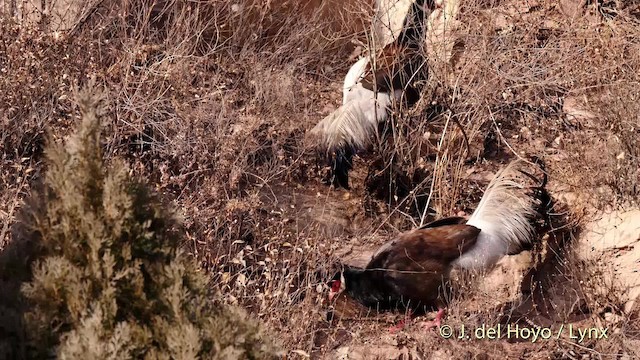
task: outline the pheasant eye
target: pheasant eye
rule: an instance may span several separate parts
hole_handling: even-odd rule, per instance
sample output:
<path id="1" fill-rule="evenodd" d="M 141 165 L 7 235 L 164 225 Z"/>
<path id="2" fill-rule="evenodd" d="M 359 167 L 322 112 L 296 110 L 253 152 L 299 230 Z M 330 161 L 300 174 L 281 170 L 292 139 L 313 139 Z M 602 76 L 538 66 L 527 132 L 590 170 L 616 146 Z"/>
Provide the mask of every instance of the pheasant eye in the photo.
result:
<path id="1" fill-rule="evenodd" d="M 341 284 L 339 280 L 333 280 L 331 284 L 331 291 L 334 292 L 339 292 Z"/>

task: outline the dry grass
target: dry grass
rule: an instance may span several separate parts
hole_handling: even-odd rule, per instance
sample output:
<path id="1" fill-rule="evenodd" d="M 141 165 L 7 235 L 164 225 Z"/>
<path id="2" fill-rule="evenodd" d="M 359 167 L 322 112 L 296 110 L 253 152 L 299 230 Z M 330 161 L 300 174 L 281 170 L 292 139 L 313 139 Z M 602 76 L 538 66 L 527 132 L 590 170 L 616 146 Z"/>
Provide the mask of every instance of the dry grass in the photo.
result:
<path id="1" fill-rule="evenodd" d="M 460 15 L 461 27 L 455 35 L 463 51 L 453 64 L 430 64 L 430 77 L 423 85 L 423 100 L 412 109 L 396 108 L 389 127 L 368 155 L 356 159 L 353 190 L 349 195 L 320 185 L 316 160 L 303 146 L 304 133 L 339 103 L 341 82 L 355 47 L 352 38 L 366 43 L 365 31 L 371 7 L 356 1 L 333 3 L 323 11 L 344 9 L 340 17 L 312 11 L 314 3 L 300 9 L 286 1 L 269 3 L 246 0 L 238 2 L 242 11 L 234 11 L 232 2 L 163 2 L 151 9 L 144 2 L 106 1 L 71 23 L 69 36 L 12 21 L 5 12 L 0 24 L 0 103 L 2 171 L 0 175 L 0 248 L 11 240 L 10 229 L 16 210 L 39 172 L 45 131 L 63 137 L 79 115 L 70 97 L 71 87 L 94 75 L 108 88 L 111 117 L 116 119 L 105 131 L 109 139 L 105 146 L 107 156 L 124 156 L 138 175 L 144 177 L 181 210 L 189 242 L 185 245 L 211 275 L 211 283 L 228 302 L 240 304 L 268 324 L 286 349 L 320 354 L 340 345 L 385 340 L 420 353 L 465 358 L 510 354 L 516 356 L 570 358 L 569 351 L 604 354 L 626 353 L 640 337 L 636 319 L 625 318 L 614 325 L 620 330 L 612 341 L 576 346 L 564 340 L 541 344 L 493 342 L 460 343 L 426 336 L 417 328 L 390 340 L 382 334 L 388 325 L 384 317 L 326 325 L 319 286 L 342 250 L 380 244 L 391 234 L 432 218 L 473 211 L 490 174 L 512 157 L 535 155 L 546 158 L 553 190 L 578 194 L 570 213 L 581 213 L 584 206 L 637 204 L 640 188 L 638 145 L 639 124 L 640 25 L 636 8 L 606 2 L 588 6 L 574 17 L 564 14 L 560 6 L 548 0 L 526 5 L 516 1 L 465 2 Z M 450 323 L 498 323 L 493 294 L 474 289 L 451 306 Z M 605 294 L 580 289 L 587 314 L 585 324 L 621 306 L 613 290 Z M 600 279 L 595 265 L 567 265 L 552 255 L 551 268 L 561 263 L 564 278 Z"/>

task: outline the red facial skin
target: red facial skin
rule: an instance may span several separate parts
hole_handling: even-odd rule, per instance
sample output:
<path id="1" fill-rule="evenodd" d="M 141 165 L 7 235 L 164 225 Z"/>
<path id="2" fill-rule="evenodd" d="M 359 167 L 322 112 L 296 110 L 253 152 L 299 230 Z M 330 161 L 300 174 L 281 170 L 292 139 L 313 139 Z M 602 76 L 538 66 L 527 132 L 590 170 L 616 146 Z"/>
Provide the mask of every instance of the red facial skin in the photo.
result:
<path id="1" fill-rule="evenodd" d="M 340 291 L 341 283 L 339 280 L 333 280 L 331 283 L 331 289 L 329 295 L 329 301 L 332 301 L 333 299 L 338 293 Z"/>

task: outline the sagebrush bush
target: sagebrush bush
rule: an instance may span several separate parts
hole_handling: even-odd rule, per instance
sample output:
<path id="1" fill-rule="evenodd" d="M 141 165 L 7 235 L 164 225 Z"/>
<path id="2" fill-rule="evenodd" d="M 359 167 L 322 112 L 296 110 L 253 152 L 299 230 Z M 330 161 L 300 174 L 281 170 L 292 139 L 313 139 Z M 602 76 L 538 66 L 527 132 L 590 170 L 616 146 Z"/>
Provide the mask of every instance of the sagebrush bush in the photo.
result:
<path id="1" fill-rule="evenodd" d="M 114 161 L 110 164 L 104 163 L 100 143 L 100 118 L 105 113 L 104 95 L 92 93 L 90 86 L 77 94 L 83 120 L 77 130 L 62 144 L 50 142 L 45 151 L 48 163 L 41 190 L 29 200 L 14 234 L 15 243 L 31 243 L 30 279 L 22 284 L 21 291 L 24 303 L 23 345 L 18 352 L 29 358 L 49 357 L 52 353 L 63 359 L 145 358 L 154 359 L 235 358 L 267 358 L 275 356 L 273 348 L 262 336 L 256 323 L 249 320 L 241 311 L 217 304 L 207 284 L 206 278 L 180 250 L 181 239 L 175 215 L 140 183 L 131 178 L 124 162 Z"/>

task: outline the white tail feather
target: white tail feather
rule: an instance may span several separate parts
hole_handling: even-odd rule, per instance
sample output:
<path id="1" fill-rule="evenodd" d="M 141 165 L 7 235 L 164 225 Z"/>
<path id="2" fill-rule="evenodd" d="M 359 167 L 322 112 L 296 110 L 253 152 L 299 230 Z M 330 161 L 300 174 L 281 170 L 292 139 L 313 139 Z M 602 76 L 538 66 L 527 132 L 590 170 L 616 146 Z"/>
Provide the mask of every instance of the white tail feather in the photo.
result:
<path id="1" fill-rule="evenodd" d="M 474 246 L 458 258 L 454 264 L 459 267 L 470 270 L 487 270 L 494 266 L 500 258 L 509 253 L 522 248 L 522 246 L 531 242 L 535 232 L 532 222 L 540 202 L 531 193 L 531 179 L 525 176 L 519 171 L 525 162 L 520 160 L 516 160 L 497 173 L 485 192 L 477 208 L 466 223 L 479 228 L 481 231 Z"/>
<path id="2" fill-rule="evenodd" d="M 326 151 L 332 151 L 347 147 L 352 147 L 357 150 L 363 150 L 377 131 L 378 123 L 384 122 L 388 116 L 388 109 L 392 102 L 390 94 L 382 92 L 377 93 L 363 87 L 360 82 L 363 77 L 369 61 L 369 57 L 363 57 L 352 65 L 345 78 L 343 86 L 343 105 L 321 121 L 309 132 L 317 138 L 317 145 Z M 393 95 L 395 99 L 399 100 L 402 94 L 401 90 L 396 90 Z"/>
<path id="3" fill-rule="evenodd" d="M 326 117 L 312 129 L 311 133 L 319 137 L 319 146 L 329 151 L 349 146 L 359 150 L 365 148 L 376 132 L 378 123 L 385 121 L 388 115 L 388 108 L 391 104 L 391 97 L 385 93 L 378 93 L 377 97 L 374 92 L 364 88 L 359 82 L 349 92 L 349 101 Z M 393 95 L 400 96 L 400 92 L 398 91 Z"/>

